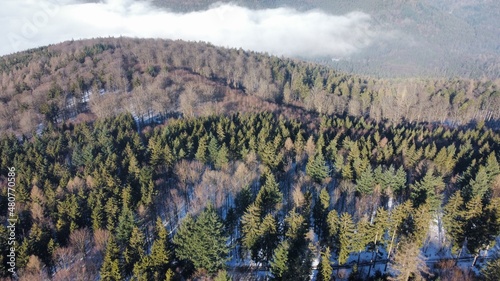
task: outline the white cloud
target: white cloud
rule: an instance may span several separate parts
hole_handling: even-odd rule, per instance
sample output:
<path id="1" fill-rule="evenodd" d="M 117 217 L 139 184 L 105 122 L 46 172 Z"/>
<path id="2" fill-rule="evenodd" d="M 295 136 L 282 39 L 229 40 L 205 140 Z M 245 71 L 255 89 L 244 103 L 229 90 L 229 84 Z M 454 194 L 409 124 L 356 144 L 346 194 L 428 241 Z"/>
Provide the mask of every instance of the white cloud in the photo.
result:
<path id="1" fill-rule="evenodd" d="M 384 36 L 381 32 L 376 30 L 369 15 L 359 12 L 354 12 L 340 16 L 330 15 L 318 10 L 301 12 L 288 8 L 253 10 L 231 4 L 217 4 L 206 10 L 181 14 L 159 9 L 151 6 L 146 2 L 140 2 L 129 0 L 106 0 L 100 3 L 81 3 L 71 0 L 1 0 L 0 9 L 0 55 L 11 53 L 26 49 L 73 39 L 115 36 L 145 37 L 179 39 L 210 42 L 216 45 L 267 52 L 275 55 L 298 56 L 308 57 L 313 56 L 346 56 L 367 47 Z"/>

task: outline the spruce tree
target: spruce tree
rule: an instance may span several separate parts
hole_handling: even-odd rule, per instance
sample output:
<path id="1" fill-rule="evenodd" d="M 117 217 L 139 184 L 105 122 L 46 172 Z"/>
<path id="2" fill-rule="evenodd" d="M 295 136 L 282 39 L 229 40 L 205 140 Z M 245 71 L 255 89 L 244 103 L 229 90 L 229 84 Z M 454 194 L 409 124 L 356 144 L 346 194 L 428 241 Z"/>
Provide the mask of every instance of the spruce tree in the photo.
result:
<path id="1" fill-rule="evenodd" d="M 500 275 L 500 257 L 495 257 L 495 258 L 491 260 L 485 265 L 481 271 L 481 275 L 482 275 L 485 281 L 498 281 L 498 279 Z"/>
<path id="2" fill-rule="evenodd" d="M 255 203 L 262 212 L 263 216 L 272 212 L 277 209 L 277 204 L 282 200 L 282 194 L 279 190 L 279 186 L 274 177 L 269 171 L 265 176 L 265 184 L 261 188 L 256 198 Z"/>
<path id="3" fill-rule="evenodd" d="M 284 278 L 286 273 L 289 269 L 288 259 L 289 253 L 288 254 L 289 249 L 289 245 L 288 241 L 285 240 L 278 245 L 274 252 L 272 260 L 270 264 L 270 268 L 271 272 L 273 275 L 275 280 L 285 280 Z"/>
<path id="4" fill-rule="evenodd" d="M 204 136 L 199 139 L 197 151 L 195 155 L 195 158 L 199 161 L 203 163 L 206 163 L 207 161 L 207 150 L 208 150 L 207 146 L 208 138 L 205 136 Z"/>
<path id="5" fill-rule="evenodd" d="M 329 176 L 329 171 L 321 151 L 317 151 L 319 152 L 314 155 L 314 157 L 310 156 L 308 162 L 306 165 L 306 172 L 315 182 L 320 183 L 326 178 Z"/>
<path id="6" fill-rule="evenodd" d="M 317 280 L 320 281 L 330 281 L 333 273 L 333 268 L 330 261 L 330 255 L 331 257 L 330 249 L 331 248 L 327 247 L 321 253 L 321 258 L 320 262 L 318 266 L 318 271 Z"/>
<path id="7" fill-rule="evenodd" d="M 313 212 L 314 224 L 315 231 L 319 237 L 320 240 L 323 240 L 328 233 L 328 227 L 326 221 L 328 214 L 328 209 L 330 205 L 330 196 L 326 188 L 322 188 L 318 197 L 315 203 Z"/>
<path id="8" fill-rule="evenodd" d="M 444 207 L 443 212 L 443 217 L 442 219 L 446 237 L 451 244 L 452 248 L 452 253 L 457 254 L 461 248 L 464 241 L 464 220 L 463 205 L 464 203 L 460 191 L 456 191 L 450 198 L 448 202 Z"/>
<path id="9" fill-rule="evenodd" d="M 370 224 L 367 216 L 363 216 L 356 225 L 356 230 L 353 236 L 352 243 L 352 250 L 358 253 L 358 260 L 357 262 L 359 266 L 361 252 L 365 250 L 367 245 L 373 240 L 373 228 Z"/>
<path id="10" fill-rule="evenodd" d="M 127 245 L 123 253 L 124 263 L 125 261 L 125 270 L 127 273 L 131 273 L 135 264 L 141 260 L 145 255 L 145 249 L 144 251 L 145 243 L 145 237 L 141 230 L 135 225 L 132 230 L 130 240 Z"/>
<path id="11" fill-rule="evenodd" d="M 338 234 L 339 240 L 339 251 L 338 258 L 339 264 L 345 264 L 353 247 L 353 241 L 355 229 L 355 225 L 350 214 L 345 212 L 343 212 L 340 218 Z"/>
<path id="12" fill-rule="evenodd" d="M 194 220 L 188 216 L 186 217 L 173 240 L 176 247 L 176 254 L 180 259 L 191 261 L 196 269 L 205 269 L 210 273 L 214 273 L 225 267 L 229 250 L 227 243 L 228 238 L 224 234 L 224 225 L 211 204 Z"/>
<path id="13" fill-rule="evenodd" d="M 337 248 L 338 238 L 338 233 L 340 221 L 337 211 L 333 209 L 328 214 L 326 224 L 327 222 L 328 230 L 328 235 L 330 242 L 329 244 L 334 247 Z"/>
<path id="14" fill-rule="evenodd" d="M 165 272 L 166 272 L 167 266 L 170 261 L 170 254 L 168 248 L 169 248 L 168 243 L 168 235 L 166 229 L 163 224 L 162 220 L 158 217 L 156 221 L 155 229 L 156 237 L 151 247 L 151 252 L 149 256 L 150 258 L 150 265 L 152 270 L 155 275 L 160 276 L 164 276 Z"/>
<path id="15" fill-rule="evenodd" d="M 261 234 L 260 223 L 261 225 L 261 211 L 259 207 L 255 204 L 251 204 L 247 209 L 243 215 L 241 219 L 242 231 L 243 232 L 242 243 L 243 247 L 249 250 L 253 248 Z"/>
<path id="16" fill-rule="evenodd" d="M 220 270 L 217 274 L 213 280 L 214 281 L 232 281 L 232 279 L 230 275 L 228 274 L 226 270 Z"/>
<path id="17" fill-rule="evenodd" d="M 102 264 L 100 272 L 101 280 L 106 281 L 114 281 L 123 280 L 122 272 L 121 271 L 119 261 L 120 255 L 120 251 L 114 239 L 113 235 L 111 235 L 107 242 L 106 251 L 104 258 L 103 264 Z"/>
<path id="18" fill-rule="evenodd" d="M 360 176 L 356 178 L 356 185 L 357 183 L 356 189 L 360 194 L 364 195 L 371 194 L 373 191 L 375 183 L 375 181 L 371 168 L 367 168 L 364 172 L 362 172 Z"/>

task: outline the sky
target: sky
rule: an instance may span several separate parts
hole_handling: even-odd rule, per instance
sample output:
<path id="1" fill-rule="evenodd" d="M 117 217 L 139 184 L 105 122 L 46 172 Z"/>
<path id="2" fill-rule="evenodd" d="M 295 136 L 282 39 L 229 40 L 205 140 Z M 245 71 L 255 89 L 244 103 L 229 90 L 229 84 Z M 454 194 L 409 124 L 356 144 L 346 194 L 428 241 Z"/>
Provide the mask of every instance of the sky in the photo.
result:
<path id="1" fill-rule="evenodd" d="M 353 12 L 343 15 L 330 15 L 318 10 L 313 10 L 302 12 L 289 8 L 253 10 L 233 4 L 216 4 L 206 10 L 181 14 L 154 7 L 147 3 L 130 0 L 105 0 L 98 3 L 83 3 L 76 0 L 0 0 L 0 56 L 36 47 L 62 42 L 67 40 L 115 36 L 146 38 L 180 39 L 192 41 L 203 41 L 224 47 L 231 47 L 269 53 L 275 55 L 306 57 L 328 56 L 333 58 L 348 56 L 371 46 L 377 40 L 384 40 L 391 36 L 391 32 L 377 30 L 370 15 L 360 12 Z"/>

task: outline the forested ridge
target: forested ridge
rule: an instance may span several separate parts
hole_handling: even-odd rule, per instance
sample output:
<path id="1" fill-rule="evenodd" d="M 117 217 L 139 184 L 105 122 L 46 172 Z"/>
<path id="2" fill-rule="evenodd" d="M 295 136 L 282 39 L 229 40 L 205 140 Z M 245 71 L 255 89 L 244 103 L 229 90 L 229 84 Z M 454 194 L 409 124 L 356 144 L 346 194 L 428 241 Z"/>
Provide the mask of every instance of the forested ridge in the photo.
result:
<path id="1" fill-rule="evenodd" d="M 395 79 L 387 80 L 343 74 L 332 69 L 314 64 L 235 49 L 225 49 L 202 43 L 149 39 L 109 38 L 78 41 L 72 41 L 19 53 L 0 58 L 1 81 L 0 112 L 2 118 L 0 124 L 1 131 L 29 134 L 49 123 L 62 123 L 75 117 L 84 120 L 110 116 L 125 111 L 131 112 L 139 119 L 161 117 L 177 112 L 187 116 L 209 115 L 213 113 L 230 113 L 266 108 L 274 111 L 297 107 L 322 114 L 344 114 L 367 117 L 379 121 L 385 119 L 396 122 L 437 122 L 451 124 L 466 124 L 483 120 L 497 126 L 500 115 L 500 95 L 497 82 L 457 79 Z"/>
<path id="2" fill-rule="evenodd" d="M 312 273 L 317 280 L 498 280 L 500 264 L 495 240 L 500 234 L 500 135 L 496 127 L 500 112 L 498 86 L 492 81 L 456 80 L 380 80 L 343 74 L 318 65 L 239 50 L 217 48 L 208 44 L 177 41 L 113 38 L 69 42 L 2 57 L 0 163 L 1 277 L 8 280 L 7 186 L 9 167 L 16 167 L 16 266 L 20 280 L 194 280 L 308 280 Z"/>

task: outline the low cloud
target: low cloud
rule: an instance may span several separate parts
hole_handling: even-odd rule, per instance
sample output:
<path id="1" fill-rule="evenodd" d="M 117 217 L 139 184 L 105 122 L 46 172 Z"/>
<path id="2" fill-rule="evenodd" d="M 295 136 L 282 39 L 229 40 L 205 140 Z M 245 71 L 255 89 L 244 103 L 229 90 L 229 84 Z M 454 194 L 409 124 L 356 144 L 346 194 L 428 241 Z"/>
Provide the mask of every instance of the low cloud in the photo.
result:
<path id="1" fill-rule="evenodd" d="M 176 13 L 154 7 L 147 3 L 128 0 L 108 0 L 97 3 L 85 3 L 69 0 L 2 0 L 0 15 L 0 55 L 3 55 L 43 45 L 58 43 L 66 40 L 98 37 L 119 36 L 179 39 L 210 42 L 219 46 L 240 48 L 279 55 L 308 57 L 321 56 L 341 57 L 350 55 L 370 46 L 377 40 L 383 40 L 385 34 L 376 29 L 370 16 L 361 12 L 354 12 L 339 16 L 327 14 L 319 10 L 302 12 L 289 8 L 253 10 L 232 4 L 217 4 L 204 11 L 184 13 Z"/>

